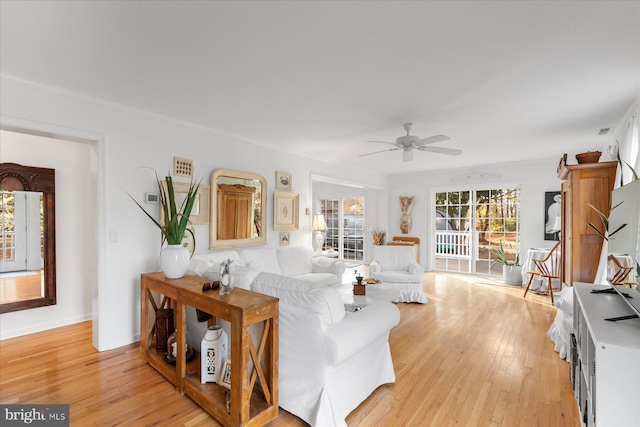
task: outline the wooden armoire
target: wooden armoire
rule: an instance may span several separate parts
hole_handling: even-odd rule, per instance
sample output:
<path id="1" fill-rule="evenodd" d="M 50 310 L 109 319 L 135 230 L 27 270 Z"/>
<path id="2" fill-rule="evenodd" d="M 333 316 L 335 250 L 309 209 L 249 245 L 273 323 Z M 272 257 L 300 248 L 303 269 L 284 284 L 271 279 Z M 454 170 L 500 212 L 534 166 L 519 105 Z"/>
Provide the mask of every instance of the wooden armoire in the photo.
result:
<path id="1" fill-rule="evenodd" d="M 246 239 L 252 237 L 254 199 L 256 191 L 255 187 L 246 186 L 238 184 L 219 184 L 217 192 L 218 219 L 217 238 L 222 240 L 239 239 Z"/>
<path id="2" fill-rule="evenodd" d="M 559 172 L 559 178 L 563 179 L 562 188 L 562 229 L 561 233 L 562 269 L 562 282 L 571 287 L 574 282 L 593 283 L 596 275 L 603 245 L 603 238 L 587 224 L 591 223 L 603 231 L 602 222 L 598 214 L 589 204 L 608 216 L 611 206 L 611 194 L 614 188 L 617 166 L 617 162 L 602 162 L 602 163 L 567 165 L 563 165 Z"/>

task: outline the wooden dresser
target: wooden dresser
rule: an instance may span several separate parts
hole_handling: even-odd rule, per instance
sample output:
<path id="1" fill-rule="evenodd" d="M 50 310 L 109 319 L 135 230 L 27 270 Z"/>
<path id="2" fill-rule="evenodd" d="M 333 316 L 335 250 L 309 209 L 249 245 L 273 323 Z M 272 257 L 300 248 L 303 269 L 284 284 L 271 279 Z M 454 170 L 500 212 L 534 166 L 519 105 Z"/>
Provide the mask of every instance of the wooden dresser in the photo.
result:
<path id="1" fill-rule="evenodd" d="M 603 244 L 603 238 L 587 224 L 591 223 L 602 230 L 603 226 L 600 218 L 597 213 L 589 203 L 608 216 L 611 206 L 611 193 L 614 187 L 617 166 L 617 162 L 601 162 L 603 163 L 568 165 L 563 165 L 559 172 L 559 177 L 564 180 L 562 184 L 562 215 L 561 248 L 563 261 L 562 276 L 562 282 L 572 287 L 574 282 L 593 283 L 596 275 Z"/>

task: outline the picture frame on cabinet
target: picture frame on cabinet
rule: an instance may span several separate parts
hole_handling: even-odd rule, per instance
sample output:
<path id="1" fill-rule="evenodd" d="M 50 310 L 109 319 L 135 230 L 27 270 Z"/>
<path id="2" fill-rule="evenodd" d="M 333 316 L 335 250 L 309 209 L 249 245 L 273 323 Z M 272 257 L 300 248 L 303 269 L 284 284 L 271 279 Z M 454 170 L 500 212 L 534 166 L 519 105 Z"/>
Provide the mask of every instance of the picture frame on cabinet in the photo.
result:
<path id="1" fill-rule="evenodd" d="M 231 363 L 230 359 L 226 359 L 223 363 L 222 369 L 221 369 L 218 383 L 222 386 L 228 389 L 232 388 L 231 387 Z"/>

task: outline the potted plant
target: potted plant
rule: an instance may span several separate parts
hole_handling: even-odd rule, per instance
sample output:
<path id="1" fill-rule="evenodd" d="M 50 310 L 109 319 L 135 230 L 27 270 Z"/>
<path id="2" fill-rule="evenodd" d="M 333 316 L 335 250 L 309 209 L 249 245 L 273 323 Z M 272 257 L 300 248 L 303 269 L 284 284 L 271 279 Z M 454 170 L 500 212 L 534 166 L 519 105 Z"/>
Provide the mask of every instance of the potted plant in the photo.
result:
<path id="1" fill-rule="evenodd" d="M 190 222 L 189 218 L 197 196 L 199 185 L 191 182 L 186 195 L 178 205 L 171 176 L 166 176 L 166 187 L 155 173 L 159 192 L 159 201 L 163 219 L 161 223 L 157 220 L 139 203 L 130 195 L 132 199 L 155 225 L 160 229 L 162 237 L 161 245 L 168 244 L 162 250 L 160 257 L 160 268 L 168 279 L 180 278 L 184 276 L 188 267 L 190 255 L 188 250 L 182 244 L 182 240 L 186 233 L 190 233 L 195 244 L 195 236 L 192 230 L 187 227 Z"/>
<path id="2" fill-rule="evenodd" d="M 522 270 L 518 253 L 517 252 L 513 261 L 509 260 L 506 253 L 503 240 L 501 240 L 499 248 L 493 250 L 494 258 L 492 265 L 497 264 L 503 264 L 503 280 L 505 284 L 516 285 L 522 285 Z"/>

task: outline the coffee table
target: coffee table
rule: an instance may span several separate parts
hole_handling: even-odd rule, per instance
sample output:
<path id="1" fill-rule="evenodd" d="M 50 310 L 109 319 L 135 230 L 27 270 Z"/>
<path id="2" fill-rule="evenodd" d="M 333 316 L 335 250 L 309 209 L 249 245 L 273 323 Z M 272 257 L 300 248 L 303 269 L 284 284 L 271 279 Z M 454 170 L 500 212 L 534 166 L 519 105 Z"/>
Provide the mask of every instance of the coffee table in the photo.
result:
<path id="1" fill-rule="evenodd" d="M 395 287 L 383 284 L 372 284 L 366 285 L 366 295 L 353 295 L 353 285 L 349 284 L 343 284 L 336 286 L 340 293 L 346 310 L 349 311 L 357 311 L 363 307 L 378 302 L 392 302 L 400 297 L 400 293 Z"/>

